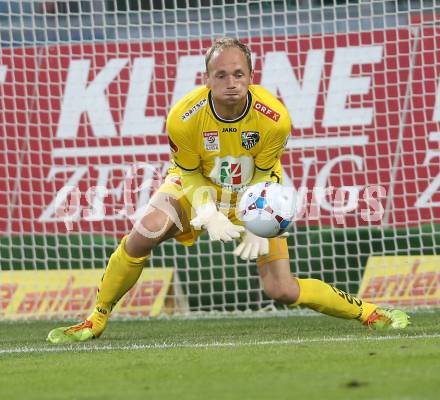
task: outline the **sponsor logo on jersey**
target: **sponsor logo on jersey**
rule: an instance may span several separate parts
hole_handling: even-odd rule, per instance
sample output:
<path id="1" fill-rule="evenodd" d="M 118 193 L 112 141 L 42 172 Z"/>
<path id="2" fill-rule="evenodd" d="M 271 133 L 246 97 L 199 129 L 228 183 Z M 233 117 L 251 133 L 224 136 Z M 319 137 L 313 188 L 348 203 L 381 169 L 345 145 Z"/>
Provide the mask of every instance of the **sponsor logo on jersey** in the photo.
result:
<path id="1" fill-rule="evenodd" d="M 260 137 L 259 132 L 251 131 L 242 131 L 244 132 L 241 132 L 242 148 L 243 147 L 247 150 L 248 150 L 255 146 L 259 141 Z"/>
<path id="2" fill-rule="evenodd" d="M 252 179 L 254 172 L 254 162 L 253 157 L 247 155 L 243 155 L 237 158 L 232 156 L 220 157 L 215 157 L 215 164 L 208 177 L 216 184 L 229 191 L 238 192 L 242 190 Z"/>
<path id="3" fill-rule="evenodd" d="M 227 128 L 223 128 L 222 131 L 223 133 L 227 132 L 228 133 L 233 132 L 237 132 L 237 128 L 233 127 L 225 127 Z"/>
<path id="4" fill-rule="evenodd" d="M 169 144 L 172 152 L 174 153 L 178 152 L 178 148 L 176 144 L 170 139 L 172 138 L 168 138 Z"/>
<path id="5" fill-rule="evenodd" d="M 203 132 L 204 142 L 204 146 L 206 151 L 218 151 L 220 150 L 220 146 L 219 137 L 218 131 L 206 131 L 208 132 Z"/>
<path id="6" fill-rule="evenodd" d="M 262 103 L 258 101 L 256 101 L 253 108 L 258 111 L 260 112 L 269 118 L 277 122 L 279 120 L 280 116 L 280 114 L 276 112 L 269 107 Z"/>
<path id="7" fill-rule="evenodd" d="M 241 168 L 241 163 L 231 163 L 227 161 L 221 162 L 220 175 L 220 181 L 222 185 L 239 185 L 242 183 Z"/>
<path id="8" fill-rule="evenodd" d="M 207 100 L 208 99 L 204 98 L 197 103 L 190 109 L 185 112 L 181 117 L 182 122 L 183 121 L 186 121 L 196 114 L 197 112 L 207 104 Z"/>

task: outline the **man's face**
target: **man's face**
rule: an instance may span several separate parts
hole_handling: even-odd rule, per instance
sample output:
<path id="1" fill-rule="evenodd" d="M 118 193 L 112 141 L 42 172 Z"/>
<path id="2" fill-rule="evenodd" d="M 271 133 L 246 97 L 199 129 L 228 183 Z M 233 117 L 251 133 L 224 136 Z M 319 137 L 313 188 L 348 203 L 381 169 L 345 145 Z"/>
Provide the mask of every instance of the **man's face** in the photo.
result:
<path id="1" fill-rule="evenodd" d="M 233 106 L 243 103 L 247 95 L 248 87 L 252 80 L 253 74 L 249 70 L 246 57 L 243 52 L 236 48 L 227 48 L 219 52 L 214 53 L 208 65 L 208 71 L 205 75 L 206 86 L 211 89 L 211 96 L 216 103 L 226 106 Z"/>

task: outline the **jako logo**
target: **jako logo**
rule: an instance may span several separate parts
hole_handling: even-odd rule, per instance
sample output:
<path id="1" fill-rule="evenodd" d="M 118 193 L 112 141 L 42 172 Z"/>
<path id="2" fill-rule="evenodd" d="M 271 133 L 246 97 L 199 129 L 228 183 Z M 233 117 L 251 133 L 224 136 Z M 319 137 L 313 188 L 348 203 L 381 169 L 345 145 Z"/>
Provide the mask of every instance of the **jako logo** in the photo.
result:
<path id="1" fill-rule="evenodd" d="M 237 128 L 231 127 L 227 127 L 229 128 L 223 128 L 222 132 L 237 132 Z"/>

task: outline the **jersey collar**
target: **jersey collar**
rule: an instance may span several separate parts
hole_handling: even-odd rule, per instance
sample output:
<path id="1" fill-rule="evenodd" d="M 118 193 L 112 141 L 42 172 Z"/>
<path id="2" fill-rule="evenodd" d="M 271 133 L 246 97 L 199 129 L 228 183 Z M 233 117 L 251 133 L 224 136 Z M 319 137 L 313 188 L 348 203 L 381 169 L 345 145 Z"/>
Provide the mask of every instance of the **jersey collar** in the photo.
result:
<path id="1" fill-rule="evenodd" d="M 212 102 L 211 92 L 208 93 L 208 97 L 209 103 L 211 110 L 215 117 L 217 119 L 222 122 L 227 123 L 232 123 L 237 122 L 243 119 L 247 114 L 248 113 L 252 103 L 252 96 L 250 92 L 251 91 L 248 91 L 246 104 L 243 111 L 240 116 L 234 119 L 229 120 L 223 118 L 218 115 L 215 109 L 213 101 Z"/>

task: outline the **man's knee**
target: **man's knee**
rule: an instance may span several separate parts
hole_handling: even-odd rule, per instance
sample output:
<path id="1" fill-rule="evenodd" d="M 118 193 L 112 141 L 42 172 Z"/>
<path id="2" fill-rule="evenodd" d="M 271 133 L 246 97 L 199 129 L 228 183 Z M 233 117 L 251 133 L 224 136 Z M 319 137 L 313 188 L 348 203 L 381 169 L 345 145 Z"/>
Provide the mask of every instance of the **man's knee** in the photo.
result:
<path id="1" fill-rule="evenodd" d="M 290 269 L 290 264 L 288 259 L 276 259 L 262 265 L 257 269 L 261 278 L 264 290 L 267 296 L 279 303 L 290 305 L 296 302 L 299 296 L 299 288 L 298 281 L 292 275 Z"/>
<path id="2" fill-rule="evenodd" d="M 127 239 L 125 246 L 126 253 L 133 257 L 140 257 L 148 255 L 151 251 L 163 241 L 175 236 L 181 229 L 175 222 L 173 216 L 169 214 L 168 210 L 163 210 L 150 204 L 144 216 L 135 223 L 132 230 Z M 180 216 L 180 210 L 176 208 L 175 213 Z M 168 207 L 171 205 L 168 202 Z"/>
<path id="3" fill-rule="evenodd" d="M 279 303 L 283 304 L 290 305 L 296 302 L 299 296 L 299 289 L 296 282 L 293 278 L 287 282 L 264 282 L 264 291 L 268 297 Z"/>
<path id="4" fill-rule="evenodd" d="M 293 291 L 288 288 L 279 287 L 277 288 L 272 287 L 268 288 L 265 288 L 264 290 L 267 296 L 279 303 L 282 304 L 290 305 L 296 302 L 297 298 L 297 297 Z"/>
<path id="5" fill-rule="evenodd" d="M 160 238 L 150 238 L 144 235 L 139 233 L 134 227 L 128 236 L 125 245 L 125 250 L 128 255 L 132 257 L 143 257 L 148 255 L 160 242 Z"/>

